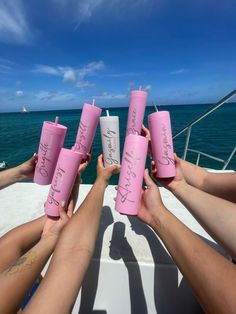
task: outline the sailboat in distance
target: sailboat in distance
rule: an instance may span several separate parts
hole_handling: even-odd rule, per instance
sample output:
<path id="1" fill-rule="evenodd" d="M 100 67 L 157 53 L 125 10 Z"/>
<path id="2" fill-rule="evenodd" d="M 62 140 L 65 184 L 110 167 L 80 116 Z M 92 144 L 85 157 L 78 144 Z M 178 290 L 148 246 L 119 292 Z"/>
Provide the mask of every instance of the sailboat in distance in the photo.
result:
<path id="1" fill-rule="evenodd" d="M 21 112 L 23 113 L 27 113 L 28 111 L 25 106 L 22 106 L 22 108 Z"/>

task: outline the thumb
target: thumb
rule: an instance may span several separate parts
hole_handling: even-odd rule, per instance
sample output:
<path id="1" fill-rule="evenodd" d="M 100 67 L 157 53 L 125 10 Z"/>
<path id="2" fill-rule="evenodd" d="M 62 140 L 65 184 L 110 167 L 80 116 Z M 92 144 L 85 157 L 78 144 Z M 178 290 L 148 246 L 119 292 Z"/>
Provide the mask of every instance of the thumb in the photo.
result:
<path id="1" fill-rule="evenodd" d="M 116 164 L 113 165 L 109 167 L 110 173 L 119 173 L 121 168 L 121 166 L 119 165 L 114 165 Z"/>
<path id="2" fill-rule="evenodd" d="M 155 184 L 149 175 L 148 169 L 145 169 L 144 174 L 144 179 L 146 184 L 148 188 L 149 189 L 153 188 L 155 185 Z"/>
<path id="3" fill-rule="evenodd" d="M 67 220 L 68 218 L 68 217 L 65 210 L 65 203 L 66 202 L 62 201 L 58 208 L 59 210 L 59 214 L 62 221 Z"/>
<path id="4" fill-rule="evenodd" d="M 174 159 L 176 166 L 179 165 L 180 165 L 180 158 L 176 155 L 178 154 L 174 153 Z"/>

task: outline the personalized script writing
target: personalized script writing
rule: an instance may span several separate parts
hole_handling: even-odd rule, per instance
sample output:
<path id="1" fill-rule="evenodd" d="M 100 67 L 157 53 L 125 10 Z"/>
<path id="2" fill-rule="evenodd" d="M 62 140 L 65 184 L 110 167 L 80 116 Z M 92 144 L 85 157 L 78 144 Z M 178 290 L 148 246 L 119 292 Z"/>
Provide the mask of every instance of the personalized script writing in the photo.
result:
<path id="1" fill-rule="evenodd" d="M 60 194 L 61 190 L 61 187 L 62 179 L 65 173 L 65 170 L 64 170 L 58 165 L 57 169 L 56 169 L 52 184 L 49 192 L 48 199 L 49 204 L 55 204 L 57 207 L 59 204 L 59 203 L 56 199 L 56 193 Z"/>
<path id="2" fill-rule="evenodd" d="M 108 151 L 108 155 L 105 160 L 105 161 L 108 165 L 117 164 L 118 164 L 118 159 L 117 161 L 114 157 L 113 159 L 113 154 L 115 154 L 116 150 L 116 141 L 115 143 L 116 132 L 107 128 L 105 135 L 103 132 L 103 137 L 104 137 L 107 143 L 107 149 L 108 147 L 107 153 Z"/>
<path id="3" fill-rule="evenodd" d="M 132 112 L 131 115 L 131 126 L 127 129 L 127 133 L 130 134 L 136 134 L 136 132 L 138 132 L 136 128 L 136 120 L 137 114 L 136 107 L 134 107 Z"/>
<path id="4" fill-rule="evenodd" d="M 133 203 L 134 201 L 130 199 L 130 193 L 132 193 L 131 187 L 132 183 L 136 178 L 135 168 L 134 170 L 134 168 L 137 163 L 138 159 L 139 161 L 140 159 L 136 157 L 134 152 L 132 151 L 130 152 L 125 152 L 125 155 L 124 160 L 125 160 L 127 164 L 126 168 L 126 172 L 124 180 L 124 184 L 121 186 L 120 184 L 118 187 L 118 193 L 120 194 L 121 198 L 121 202 L 123 203 L 127 201 Z"/>
<path id="5" fill-rule="evenodd" d="M 40 143 L 40 149 L 42 154 L 42 158 L 40 158 L 40 161 L 37 166 L 39 173 L 44 177 L 48 177 L 47 165 L 46 163 L 51 161 L 47 156 L 49 149 L 49 144 L 47 143 Z"/>
<path id="6" fill-rule="evenodd" d="M 174 164 L 174 159 L 169 156 L 169 153 L 172 148 L 172 147 L 168 141 L 168 130 L 164 124 L 162 124 L 162 134 L 161 132 L 162 140 L 162 146 L 163 150 L 162 153 L 161 160 L 158 160 L 159 163 L 163 165 L 169 165 L 170 163 Z"/>
<path id="7" fill-rule="evenodd" d="M 87 152 L 87 147 L 88 146 L 84 145 L 84 141 L 85 141 L 87 136 L 88 126 L 82 121 L 81 120 L 79 127 L 79 131 L 76 143 L 77 144 L 77 148 L 81 151 L 86 154 L 88 151 Z"/>

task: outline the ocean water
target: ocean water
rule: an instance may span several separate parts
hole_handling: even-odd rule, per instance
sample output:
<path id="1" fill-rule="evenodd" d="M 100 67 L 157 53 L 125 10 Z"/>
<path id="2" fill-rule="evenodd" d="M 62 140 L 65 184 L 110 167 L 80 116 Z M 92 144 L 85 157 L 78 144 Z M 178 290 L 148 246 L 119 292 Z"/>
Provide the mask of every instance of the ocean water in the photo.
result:
<path id="1" fill-rule="evenodd" d="M 68 126 L 64 147 L 70 148 L 74 143 L 76 136 L 81 114 L 81 110 L 63 110 L 59 111 L 47 111 L 23 113 L 0 113 L 0 162 L 5 160 L 9 168 L 15 166 L 30 158 L 38 150 L 41 128 L 44 120 L 54 121 L 56 115 L 60 117 L 60 123 Z M 196 125 L 192 129 L 189 148 L 195 149 L 222 159 L 226 159 L 235 146 L 236 140 L 236 102 L 230 104 L 226 104 L 201 121 Z M 199 115 L 208 110 L 212 105 L 183 105 L 161 106 L 159 110 L 169 110 L 171 118 L 173 135 L 179 131 Z M 91 162 L 83 175 L 83 183 L 93 183 L 96 176 L 96 167 L 97 157 L 102 151 L 100 132 L 100 128 L 98 125 L 93 145 L 93 156 Z M 121 153 L 123 148 L 127 120 L 128 108 L 109 108 L 110 115 L 118 115 L 120 122 Z M 178 155 L 182 155 L 186 138 L 186 131 L 174 140 L 174 148 Z M 201 157 L 200 166 L 218 169 L 222 169 L 222 164 L 205 157 Z M 146 107 L 144 123 L 147 125 L 147 115 L 155 111 L 153 107 Z M 236 170 L 236 153 L 228 167 L 228 169 Z M 197 155 L 189 152 L 186 159 L 195 163 Z M 111 184 L 117 184 L 118 178 L 118 174 L 111 179 Z M 147 159 L 147 166 L 151 165 L 149 159 Z M 101 114 L 105 116 L 105 108 Z"/>

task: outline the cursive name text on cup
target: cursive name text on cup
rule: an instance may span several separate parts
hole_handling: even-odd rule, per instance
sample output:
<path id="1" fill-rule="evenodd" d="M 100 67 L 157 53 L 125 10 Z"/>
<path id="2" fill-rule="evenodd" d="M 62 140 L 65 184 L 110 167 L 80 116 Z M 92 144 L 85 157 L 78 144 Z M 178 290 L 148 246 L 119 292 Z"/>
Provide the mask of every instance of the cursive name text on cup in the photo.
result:
<path id="1" fill-rule="evenodd" d="M 134 107 L 131 114 L 131 124 L 129 128 L 127 130 L 127 134 L 134 134 L 138 133 L 138 131 L 136 127 L 137 121 L 136 122 L 137 117 L 137 114 L 136 107 Z"/>
<path id="2" fill-rule="evenodd" d="M 138 159 L 139 161 L 140 159 L 136 157 L 134 151 L 127 152 L 126 150 L 124 160 L 125 160 L 127 164 L 126 168 L 126 172 L 123 186 L 119 185 L 118 188 L 118 193 L 120 194 L 121 198 L 121 202 L 123 203 L 127 201 L 132 203 L 135 201 L 130 198 L 130 194 L 132 193 L 131 187 L 132 183 L 132 181 L 136 180 L 136 175 L 135 170 L 134 168 L 137 163 Z"/>
<path id="3" fill-rule="evenodd" d="M 48 203 L 50 204 L 54 204 L 57 206 L 59 206 L 59 202 L 56 200 L 56 196 L 60 194 L 61 190 L 62 183 L 62 179 L 65 173 L 65 169 L 64 171 L 58 164 L 56 171 L 55 169 L 55 174 L 51 186 L 48 197 Z"/>
<path id="4" fill-rule="evenodd" d="M 82 151 L 85 155 L 88 151 L 87 150 L 87 146 L 83 143 L 85 142 L 87 137 L 88 127 L 83 121 L 81 121 L 79 126 L 79 130 L 78 137 L 76 142 L 78 150 Z"/>
<path id="5" fill-rule="evenodd" d="M 51 160 L 47 157 L 47 154 L 49 150 L 49 144 L 47 143 L 40 143 L 40 147 L 39 148 L 41 152 L 42 156 L 37 166 L 39 173 L 44 177 L 48 177 L 47 164 L 48 161 L 50 164 Z"/>
<path id="6" fill-rule="evenodd" d="M 116 152 L 116 141 L 115 143 L 116 137 L 116 132 L 108 128 L 107 127 L 106 133 L 103 133 L 103 137 L 104 137 L 107 143 L 107 150 L 108 154 L 105 159 L 105 161 L 108 165 L 117 164 L 118 164 L 118 160 L 116 160 L 113 156 Z"/>
<path id="7" fill-rule="evenodd" d="M 168 165 L 172 163 L 173 164 L 175 163 L 173 157 L 168 155 L 172 152 L 172 147 L 168 141 L 168 130 L 164 123 L 163 125 L 162 123 L 161 135 L 162 139 L 162 144 L 161 142 L 162 148 L 162 153 L 161 160 L 158 159 L 158 162 L 163 165 Z"/>

